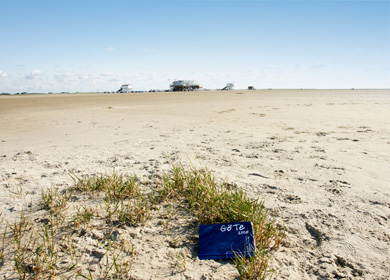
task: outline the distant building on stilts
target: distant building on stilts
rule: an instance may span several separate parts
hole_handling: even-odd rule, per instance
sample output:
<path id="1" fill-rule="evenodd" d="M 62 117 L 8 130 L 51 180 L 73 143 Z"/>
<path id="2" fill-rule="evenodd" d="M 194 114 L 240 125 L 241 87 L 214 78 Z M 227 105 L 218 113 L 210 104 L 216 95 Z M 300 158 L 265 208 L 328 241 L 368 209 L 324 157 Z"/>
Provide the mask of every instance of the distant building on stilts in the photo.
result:
<path id="1" fill-rule="evenodd" d="M 123 84 L 119 90 L 118 89 L 117 93 L 128 93 L 132 91 L 132 86 L 129 84 Z"/>
<path id="2" fill-rule="evenodd" d="M 171 91 L 192 91 L 200 89 L 200 88 L 199 84 L 192 80 L 176 80 L 178 81 L 174 81 L 170 86 Z"/>

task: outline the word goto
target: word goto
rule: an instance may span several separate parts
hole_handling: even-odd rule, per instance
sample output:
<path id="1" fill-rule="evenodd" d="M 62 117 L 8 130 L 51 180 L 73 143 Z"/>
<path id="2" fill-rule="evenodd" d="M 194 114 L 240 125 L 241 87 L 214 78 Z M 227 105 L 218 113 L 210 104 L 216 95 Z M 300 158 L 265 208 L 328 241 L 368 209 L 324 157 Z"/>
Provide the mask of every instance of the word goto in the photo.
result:
<path id="1" fill-rule="evenodd" d="M 221 225 L 220 230 L 222 232 L 226 232 L 224 231 L 230 232 L 230 231 L 235 229 L 238 233 L 238 235 L 244 234 L 248 234 L 249 232 L 245 227 L 243 224 L 231 224 L 227 225 Z"/>

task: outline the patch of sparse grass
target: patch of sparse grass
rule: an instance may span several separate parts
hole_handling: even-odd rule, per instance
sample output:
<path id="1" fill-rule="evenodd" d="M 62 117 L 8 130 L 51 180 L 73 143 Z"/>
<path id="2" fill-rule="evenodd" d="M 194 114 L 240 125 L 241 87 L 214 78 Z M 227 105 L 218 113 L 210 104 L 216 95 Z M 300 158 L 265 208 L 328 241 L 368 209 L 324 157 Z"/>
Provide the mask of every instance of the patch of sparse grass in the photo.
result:
<path id="1" fill-rule="evenodd" d="M 111 199 L 122 200 L 129 198 L 134 197 L 140 192 L 139 185 L 136 176 L 129 176 L 119 175 L 115 173 L 111 175 L 85 176 L 80 177 L 74 174 L 70 174 L 75 183 L 73 189 L 80 192 L 94 195 L 97 193 L 103 193 Z"/>
<path id="2" fill-rule="evenodd" d="M 112 199 L 110 197 L 106 197 L 103 201 L 104 201 L 104 209 L 106 214 L 105 217 L 107 224 L 110 224 L 115 221 L 116 217 L 117 217 L 118 209 L 119 209 L 121 205 L 121 201 Z"/>
<path id="3" fill-rule="evenodd" d="M 107 235 L 105 240 L 106 246 L 105 245 L 106 251 L 99 266 L 98 272 L 98 276 L 94 278 L 94 274 L 90 268 L 88 267 L 86 271 L 77 271 L 77 276 L 85 279 L 132 279 L 130 273 L 136 254 L 136 252 L 133 245 L 126 242 L 117 243 L 112 240 L 110 235 Z"/>
<path id="4" fill-rule="evenodd" d="M 1 228 L 3 232 L 0 241 L 0 266 L 8 260 L 13 263 L 14 270 L 20 279 L 28 279 L 51 278 L 67 274 L 66 278 L 77 277 L 88 279 L 121 279 L 130 277 L 130 270 L 137 254 L 133 245 L 122 239 L 118 240 L 111 235 L 119 228 L 143 226 L 152 215 L 153 211 L 157 212 L 162 209 L 161 204 L 166 206 L 167 221 L 165 227 L 167 234 L 172 216 L 177 209 L 186 209 L 194 215 L 200 223 L 204 224 L 249 221 L 253 223 L 257 250 L 254 257 L 246 258 L 237 254 L 234 262 L 242 279 L 265 279 L 271 275 L 267 265 L 271 250 L 275 249 L 282 243 L 283 231 L 270 222 L 262 202 L 249 199 L 242 190 L 233 185 L 218 182 L 210 171 L 203 169 L 187 168 L 180 164 L 172 164 L 171 170 L 161 176 L 154 182 L 139 182 L 136 176 L 127 176 L 114 173 L 110 175 L 84 176 L 71 175 L 75 184 L 64 192 L 54 187 L 42 192 L 42 200 L 39 208 L 47 211 L 47 215 L 34 220 L 22 213 L 19 221 Z M 85 264 L 84 255 L 96 254 L 101 258 L 98 269 L 89 267 L 88 270 L 80 270 L 79 263 Z M 182 272 L 187 269 L 187 258 L 183 247 L 179 254 L 174 254 L 175 264 Z M 82 239 L 92 237 L 99 240 L 98 251 L 86 251 Z M 110 232 L 103 237 L 94 236 L 92 232 L 95 224 L 99 224 L 100 230 Z M 169 244 L 171 248 L 178 248 L 184 245 L 180 235 Z M 154 188 L 147 193 L 141 193 L 141 185 Z M 105 253 L 101 253 L 104 247 Z M 72 212 L 68 209 L 77 210 Z"/>
<path id="5" fill-rule="evenodd" d="M 267 252 L 264 248 L 257 248 L 257 250 L 254 254 L 249 256 L 250 257 L 245 257 L 243 254 L 235 253 L 234 264 L 235 262 L 236 267 L 241 279 L 244 280 L 271 279 L 273 271 L 268 269 L 269 254 Z"/>
<path id="6" fill-rule="evenodd" d="M 178 200 L 183 199 L 188 203 L 190 209 L 198 218 L 200 222 L 204 224 L 223 223 L 242 221 L 251 221 L 253 225 L 255 242 L 257 251 L 262 253 L 248 259 L 242 258 L 237 267 L 243 271 L 247 271 L 248 275 L 263 275 L 262 278 L 243 278 L 246 279 L 265 279 L 265 275 L 268 275 L 267 267 L 270 251 L 279 247 L 282 241 L 284 235 L 284 231 L 272 223 L 269 219 L 265 208 L 262 202 L 249 199 L 242 190 L 234 188 L 227 188 L 225 184 L 218 184 L 210 171 L 204 170 L 197 170 L 191 167 L 187 169 L 180 164 L 172 166 L 171 172 L 163 176 L 161 188 L 161 200 L 174 199 Z"/>
<path id="7" fill-rule="evenodd" d="M 0 218 L 1 216 L 0 222 L 0 230 L 4 231 L 3 232 L 1 236 L 0 235 L 1 240 L 0 245 L 1 243 L 0 252 L 0 267 L 4 264 L 5 256 L 4 258 L 5 245 L 7 233 L 8 226 L 3 224 L 4 221 L 2 217 L 2 213 L 0 213 Z"/>
<path id="8" fill-rule="evenodd" d="M 20 279 L 31 279 L 52 278 L 58 274 L 60 270 L 71 270 L 76 265 L 72 263 L 68 266 L 60 268 L 58 263 L 67 255 L 60 241 L 66 232 L 61 226 L 62 220 L 53 215 L 43 224 L 35 223 L 30 218 L 22 214 L 19 222 L 15 222 L 10 228 L 12 233 L 13 239 L 11 246 L 11 259 L 14 268 Z M 75 247 L 71 245 L 69 247 Z"/>
<path id="9" fill-rule="evenodd" d="M 41 196 L 42 200 L 40 204 L 42 209 L 48 210 L 52 213 L 57 213 L 66 210 L 68 203 L 71 198 L 72 192 L 72 190 L 71 190 L 60 192 L 58 188 L 51 188 L 46 190 L 46 191 L 42 189 L 41 192 Z"/>
<path id="10" fill-rule="evenodd" d="M 187 270 L 187 260 L 186 255 L 184 250 L 182 249 L 179 254 L 174 255 L 175 259 L 175 264 L 180 270 L 185 271 Z"/>
<path id="11" fill-rule="evenodd" d="M 103 279 L 122 279 L 130 277 L 130 269 L 134 260 L 134 256 L 127 256 L 124 249 L 123 244 L 118 244 L 111 242 L 108 237 L 106 241 L 107 243 L 107 252 L 105 256 L 105 265 L 101 272 L 105 273 L 104 274 Z"/>
<path id="12" fill-rule="evenodd" d="M 150 216 L 151 209 L 151 205 L 149 201 L 143 197 L 140 196 L 135 199 L 130 201 L 127 203 L 122 202 L 118 212 L 118 218 L 121 223 L 132 226 L 138 226 L 144 224 Z"/>
<path id="13" fill-rule="evenodd" d="M 77 209 L 77 213 L 75 219 L 75 225 L 77 226 L 81 225 L 85 225 L 89 224 L 92 218 L 96 215 L 97 211 L 97 209 L 92 207 L 89 207 L 85 205 L 83 205 L 83 206 Z"/>
<path id="14" fill-rule="evenodd" d="M 15 191 L 8 190 L 9 195 L 11 199 L 21 199 L 25 197 L 25 194 L 21 185 L 17 186 Z"/>

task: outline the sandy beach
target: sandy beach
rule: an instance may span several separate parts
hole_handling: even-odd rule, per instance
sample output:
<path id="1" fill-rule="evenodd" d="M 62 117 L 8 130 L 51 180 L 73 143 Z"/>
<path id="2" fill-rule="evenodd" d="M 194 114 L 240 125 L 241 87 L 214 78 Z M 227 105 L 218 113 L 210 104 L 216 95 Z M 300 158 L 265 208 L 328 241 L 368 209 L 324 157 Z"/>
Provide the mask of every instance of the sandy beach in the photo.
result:
<path id="1" fill-rule="evenodd" d="M 38 206 L 41 199 L 41 189 L 55 188 L 66 189 L 74 183 L 69 174 L 95 175 L 104 173 L 133 174 L 145 180 L 170 169 L 170 160 L 209 169 L 217 179 L 235 184 L 251 198 L 263 200 L 274 223 L 285 227 L 286 236 L 282 246 L 271 255 L 270 267 L 275 270 L 273 279 L 390 279 L 390 90 L 235 90 L 226 92 L 221 91 L 158 93 L 0 96 L 0 211 L 3 224 L 19 220 L 22 211 L 28 211 L 33 218 L 43 215 Z M 193 234 L 174 227 L 163 232 L 159 223 L 151 219 L 143 226 L 129 229 L 119 228 L 116 234 L 132 243 L 137 253 L 131 271 L 132 279 L 236 279 L 239 275 L 232 261 L 200 261 L 195 254 L 185 251 L 183 246 L 171 246 L 169 241 L 181 236 L 183 245 Z M 104 254 L 100 251 L 98 242 L 99 228 L 93 228 L 78 240 L 86 250 L 79 265 L 93 267 L 104 261 Z M 0 265 L 0 279 L 18 279 L 10 261 Z M 182 252 L 186 255 L 186 269 L 179 269 L 172 256 Z M 187 217 L 179 217 L 173 222 L 179 226 Z M 57 279 L 67 279 L 70 275 L 64 274 Z"/>

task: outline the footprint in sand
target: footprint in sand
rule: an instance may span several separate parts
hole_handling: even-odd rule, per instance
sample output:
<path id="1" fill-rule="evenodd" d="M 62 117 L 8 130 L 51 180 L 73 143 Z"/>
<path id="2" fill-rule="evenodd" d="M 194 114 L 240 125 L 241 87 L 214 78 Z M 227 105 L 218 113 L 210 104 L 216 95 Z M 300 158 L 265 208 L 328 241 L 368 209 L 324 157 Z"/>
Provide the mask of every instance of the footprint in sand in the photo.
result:
<path id="1" fill-rule="evenodd" d="M 23 152 L 18 152 L 18 153 L 14 155 L 12 159 L 15 161 L 23 160 L 27 160 L 34 161 L 37 157 L 37 156 L 34 152 L 28 151 L 21 151 Z"/>
<path id="2" fill-rule="evenodd" d="M 237 110 L 235 109 L 228 109 L 230 110 L 226 110 L 217 112 L 219 114 L 227 113 L 232 112 Z"/>

